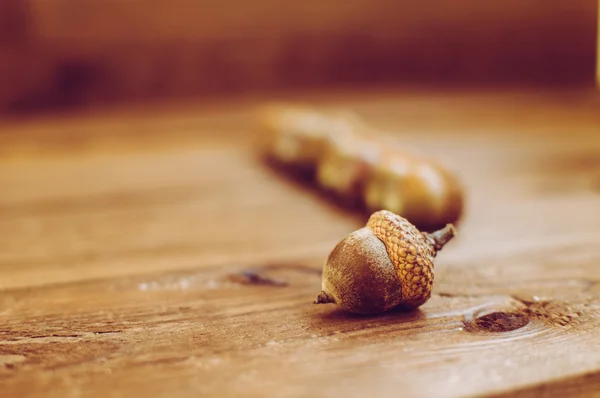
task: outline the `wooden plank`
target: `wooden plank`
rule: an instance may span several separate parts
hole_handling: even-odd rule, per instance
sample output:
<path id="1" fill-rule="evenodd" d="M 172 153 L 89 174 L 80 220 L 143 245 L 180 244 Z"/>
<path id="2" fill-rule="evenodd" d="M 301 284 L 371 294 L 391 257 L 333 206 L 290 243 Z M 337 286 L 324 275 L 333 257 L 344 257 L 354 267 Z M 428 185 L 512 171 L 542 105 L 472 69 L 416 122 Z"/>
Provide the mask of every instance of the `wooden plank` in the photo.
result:
<path id="1" fill-rule="evenodd" d="M 3 397 L 199 396 L 379 396 L 458 396 L 509 395 L 517 391 L 524 396 L 594 393 L 599 372 L 600 280 L 600 200 L 598 178 L 600 167 L 600 99 L 596 93 L 508 93 L 392 94 L 334 95 L 315 98 L 317 104 L 353 109 L 378 126 L 394 131 L 401 143 L 440 157 L 460 174 L 467 187 L 468 206 L 456 239 L 439 254 L 433 298 L 418 311 L 367 317 L 346 315 L 333 307 L 310 304 L 320 287 L 320 267 L 334 244 L 364 221 L 362 216 L 348 214 L 262 165 L 253 152 L 253 101 L 207 106 L 197 105 L 103 112 L 5 123 L 0 126 L 0 381 Z"/>

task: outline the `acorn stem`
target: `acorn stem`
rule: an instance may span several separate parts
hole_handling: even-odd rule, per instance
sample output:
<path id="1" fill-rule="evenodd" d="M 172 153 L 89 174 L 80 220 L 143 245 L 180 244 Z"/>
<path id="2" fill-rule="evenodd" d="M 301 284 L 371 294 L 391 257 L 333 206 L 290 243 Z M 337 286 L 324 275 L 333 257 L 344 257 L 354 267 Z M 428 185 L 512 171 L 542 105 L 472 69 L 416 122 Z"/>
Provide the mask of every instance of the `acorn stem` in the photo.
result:
<path id="1" fill-rule="evenodd" d="M 456 236 L 456 231 L 455 227 L 451 224 L 447 224 L 445 227 L 430 234 L 429 233 L 429 237 L 433 244 L 434 249 L 437 251 L 441 250 L 450 240 Z"/>
<path id="2" fill-rule="evenodd" d="M 323 291 L 321 291 L 313 303 L 316 304 L 321 304 L 334 303 L 335 301 L 331 298 Z"/>

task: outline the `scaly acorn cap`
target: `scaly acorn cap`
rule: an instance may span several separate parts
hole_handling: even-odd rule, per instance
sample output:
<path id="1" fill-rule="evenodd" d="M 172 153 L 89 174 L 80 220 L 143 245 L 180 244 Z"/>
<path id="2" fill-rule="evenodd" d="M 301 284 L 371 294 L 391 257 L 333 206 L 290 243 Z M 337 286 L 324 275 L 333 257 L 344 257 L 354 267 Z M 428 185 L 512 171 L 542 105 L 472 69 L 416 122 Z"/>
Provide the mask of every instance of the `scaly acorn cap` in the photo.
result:
<path id="1" fill-rule="evenodd" d="M 398 307 L 413 309 L 422 305 L 430 298 L 434 279 L 434 259 L 443 246 L 457 234 L 452 224 L 430 234 L 422 232 L 407 220 L 389 211 L 381 210 L 372 214 L 365 227 L 353 232 L 339 242 L 330 254 L 322 274 L 322 290 L 315 300 L 314 304 L 335 303 L 350 312 L 368 314 L 383 312 Z"/>

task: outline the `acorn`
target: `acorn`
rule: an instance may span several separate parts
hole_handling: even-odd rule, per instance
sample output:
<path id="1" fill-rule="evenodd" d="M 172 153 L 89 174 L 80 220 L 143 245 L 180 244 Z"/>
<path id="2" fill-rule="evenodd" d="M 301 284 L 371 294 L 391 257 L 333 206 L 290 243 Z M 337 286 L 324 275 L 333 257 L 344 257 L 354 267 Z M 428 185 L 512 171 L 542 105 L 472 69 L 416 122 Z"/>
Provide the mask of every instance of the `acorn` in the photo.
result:
<path id="1" fill-rule="evenodd" d="M 317 165 L 316 180 L 322 190 L 331 194 L 340 201 L 349 205 L 358 207 L 364 205 L 363 192 L 372 170 L 379 160 L 381 149 L 376 142 L 361 134 L 348 134 L 335 140 L 328 140 L 329 144 L 325 147 Z"/>
<path id="2" fill-rule="evenodd" d="M 461 217 L 464 205 L 463 188 L 456 175 L 433 159 L 412 155 L 395 149 L 387 151 L 372 168 L 369 177 L 364 187 L 364 199 L 367 210 L 372 212 L 383 209 L 396 213 L 409 220 L 422 229 L 438 228 L 445 224 L 457 222 Z"/>
<path id="3" fill-rule="evenodd" d="M 314 301 L 315 304 L 335 303 L 348 312 L 363 314 L 376 314 L 399 308 L 407 310 L 413 310 L 425 304 L 431 296 L 434 278 L 434 260 L 437 254 L 456 234 L 454 226 L 450 223 L 441 229 L 431 233 L 422 232 L 405 218 L 386 210 L 381 210 L 371 214 L 365 226 L 351 233 L 338 243 L 329 255 L 322 273 L 322 290 Z"/>
<path id="4" fill-rule="evenodd" d="M 261 147 L 263 158 L 279 169 L 301 177 L 320 191 L 344 206 L 370 213 L 384 209 L 406 218 L 421 230 L 431 231 L 450 223 L 457 224 L 462 216 L 464 204 L 465 189 L 455 172 L 434 158 L 421 155 L 405 143 L 399 144 L 397 134 L 386 132 L 366 122 L 356 113 L 341 109 L 324 110 L 306 105 L 276 104 L 264 107 L 259 114 Z"/>
<path id="5" fill-rule="evenodd" d="M 362 124 L 358 118 L 351 113 L 340 110 L 318 111 L 309 106 L 298 105 L 294 106 L 272 104 L 263 107 L 259 113 L 259 123 L 262 132 L 260 146 L 265 157 L 278 163 L 283 166 L 300 171 L 311 173 L 315 172 L 320 158 L 327 146 L 334 146 L 336 141 L 363 129 Z"/>

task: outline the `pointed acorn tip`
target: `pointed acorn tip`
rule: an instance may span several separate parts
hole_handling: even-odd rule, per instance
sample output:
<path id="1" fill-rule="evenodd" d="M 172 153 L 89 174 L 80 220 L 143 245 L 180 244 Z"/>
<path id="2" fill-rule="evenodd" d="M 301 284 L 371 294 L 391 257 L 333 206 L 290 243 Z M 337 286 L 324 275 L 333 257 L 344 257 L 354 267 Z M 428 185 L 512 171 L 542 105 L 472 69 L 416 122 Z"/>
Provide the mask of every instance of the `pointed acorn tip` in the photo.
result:
<path id="1" fill-rule="evenodd" d="M 315 304 L 321 304 L 334 303 L 334 300 L 329 297 L 324 291 L 323 292 L 322 290 L 313 302 Z"/>

